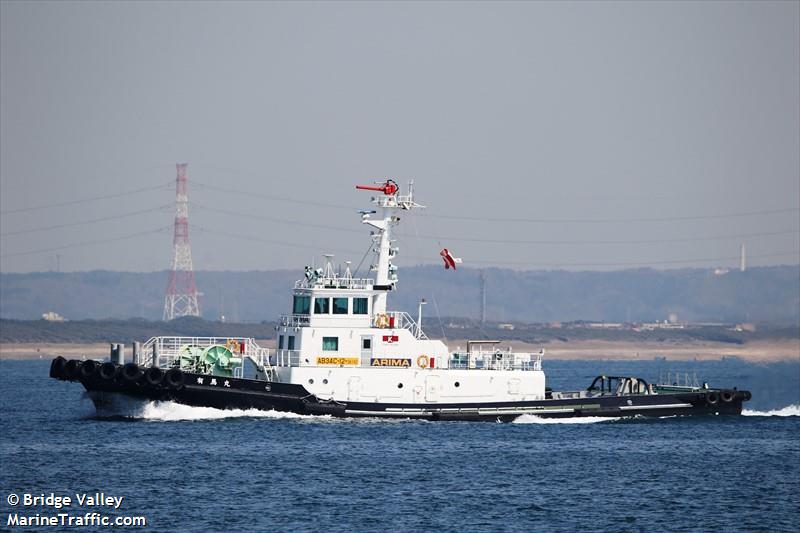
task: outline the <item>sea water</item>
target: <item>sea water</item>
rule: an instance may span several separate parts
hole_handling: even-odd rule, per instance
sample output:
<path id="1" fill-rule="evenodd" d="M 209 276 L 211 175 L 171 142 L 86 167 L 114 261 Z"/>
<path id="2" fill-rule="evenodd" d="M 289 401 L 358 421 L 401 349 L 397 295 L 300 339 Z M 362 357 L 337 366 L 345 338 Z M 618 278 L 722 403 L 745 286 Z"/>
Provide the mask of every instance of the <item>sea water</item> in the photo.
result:
<path id="1" fill-rule="evenodd" d="M 727 360 L 711 362 L 632 361 L 546 361 L 549 384 L 556 390 L 584 388 L 595 375 L 636 375 L 652 380 L 669 371 L 694 374 L 712 386 L 748 388 L 754 394 L 742 417 L 544 420 L 524 415 L 512 424 L 362 419 L 337 419 L 251 410 L 224 411 L 165 403 L 130 403 L 110 417 L 98 416 L 79 384 L 48 379 L 49 361 L 0 361 L 0 491 L 0 529 L 25 530 L 6 523 L 12 513 L 51 515 L 60 511 L 43 506 L 25 508 L 8 503 L 8 495 L 125 497 L 119 508 L 98 509 L 98 516 L 146 516 L 148 531 L 187 531 L 609 531 L 798 531 L 800 520 L 800 363 L 759 365 Z M 59 510 L 85 514 L 89 509 L 72 507 Z M 105 530 L 91 523 L 79 530 Z M 57 526 L 40 530 L 77 529 Z"/>

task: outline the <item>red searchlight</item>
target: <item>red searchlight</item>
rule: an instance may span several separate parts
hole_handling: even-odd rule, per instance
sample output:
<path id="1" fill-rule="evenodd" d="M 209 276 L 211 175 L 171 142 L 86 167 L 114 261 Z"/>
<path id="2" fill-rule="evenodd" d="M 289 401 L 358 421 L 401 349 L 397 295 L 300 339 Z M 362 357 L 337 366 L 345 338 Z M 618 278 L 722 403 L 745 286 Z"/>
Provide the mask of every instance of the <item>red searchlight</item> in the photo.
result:
<path id="1" fill-rule="evenodd" d="M 355 185 L 356 189 L 364 190 L 368 190 L 382 192 L 386 195 L 393 195 L 397 193 L 399 189 L 398 185 L 394 180 L 388 179 L 384 184 L 380 185 Z"/>

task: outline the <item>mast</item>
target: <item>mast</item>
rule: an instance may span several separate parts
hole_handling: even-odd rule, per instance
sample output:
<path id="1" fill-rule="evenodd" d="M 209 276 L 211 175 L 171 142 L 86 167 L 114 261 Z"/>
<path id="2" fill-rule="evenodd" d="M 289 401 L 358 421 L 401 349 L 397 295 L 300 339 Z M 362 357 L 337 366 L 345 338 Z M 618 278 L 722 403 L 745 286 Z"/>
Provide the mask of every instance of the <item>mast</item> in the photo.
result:
<path id="1" fill-rule="evenodd" d="M 409 182 L 407 195 L 401 195 L 397 184 L 393 179 L 388 179 L 384 182 L 377 182 L 375 186 L 361 185 L 356 185 L 356 189 L 377 191 L 383 194 L 372 197 L 371 201 L 380 211 L 380 219 L 372 220 L 371 215 L 379 212 L 375 210 L 362 211 L 362 222 L 378 230 L 372 232 L 372 239 L 376 246 L 372 249 L 377 254 L 377 264 L 371 268 L 377 273 L 373 288 L 381 292 L 374 296 L 372 309 L 374 314 L 386 313 L 387 295 L 389 291 L 394 290 L 398 279 L 397 274 L 397 267 L 390 261 L 399 253 L 399 248 L 393 246 L 392 229 L 400 220 L 399 212 L 416 208 L 425 208 L 413 200 L 413 181 Z"/>

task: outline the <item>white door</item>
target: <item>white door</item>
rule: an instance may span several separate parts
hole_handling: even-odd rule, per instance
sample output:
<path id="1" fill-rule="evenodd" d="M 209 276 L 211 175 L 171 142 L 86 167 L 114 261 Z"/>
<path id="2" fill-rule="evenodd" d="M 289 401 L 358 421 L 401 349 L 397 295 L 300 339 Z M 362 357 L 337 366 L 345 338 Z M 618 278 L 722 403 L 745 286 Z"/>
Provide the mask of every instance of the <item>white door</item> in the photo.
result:
<path id="1" fill-rule="evenodd" d="M 424 388 L 419 385 L 414 388 L 414 403 L 422 403 L 424 396 Z"/>
<path id="2" fill-rule="evenodd" d="M 373 352 L 372 344 L 373 344 L 372 336 L 363 335 L 361 338 L 361 366 L 370 366 Z"/>
<path id="3" fill-rule="evenodd" d="M 353 401 L 357 401 L 360 399 L 361 383 L 361 377 L 355 376 L 351 376 L 348 381 L 348 400 Z"/>
<path id="4" fill-rule="evenodd" d="M 430 402 L 434 402 L 439 401 L 439 395 L 441 387 L 440 380 L 439 376 L 432 375 L 426 377 L 426 392 L 425 390 L 426 401 Z"/>

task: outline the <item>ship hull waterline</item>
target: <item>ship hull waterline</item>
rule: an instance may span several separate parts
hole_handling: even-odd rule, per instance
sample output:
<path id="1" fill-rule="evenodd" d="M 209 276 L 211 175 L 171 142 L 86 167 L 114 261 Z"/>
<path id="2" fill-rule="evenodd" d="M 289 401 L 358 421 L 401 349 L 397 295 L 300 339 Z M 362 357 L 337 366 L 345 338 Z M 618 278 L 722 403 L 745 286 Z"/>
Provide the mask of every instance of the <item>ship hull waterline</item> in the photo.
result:
<path id="1" fill-rule="evenodd" d="M 368 417 L 422 419 L 427 420 L 499 421 L 508 422 L 522 415 L 532 415 L 543 418 L 602 417 L 614 418 L 639 416 L 646 417 L 740 415 L 743 401 L 750 398 L 748 391 L 731 391 L 723 401 L 718 391 L 657 394 L 634 394 L 486 403 L 426 403 L 404 404 L 355 401 L 342 402 L 317 398 L 300 385 L 257 380 L 184 373 L 184 383 L 177 387 L 150 384 L 141 379 L 129 382 L 120 376 L 110 380 L 94 376 L 72 378 L 84 386 L 98 410 L 109 403 L 112 397 L 121 396 L 136 400 L 172 402 L 189 406 L 244 410 L 253 409 L 268 411 L 289 412 L 304 415 L 326 415 L 334 417 Z"/>

